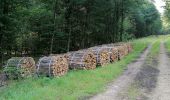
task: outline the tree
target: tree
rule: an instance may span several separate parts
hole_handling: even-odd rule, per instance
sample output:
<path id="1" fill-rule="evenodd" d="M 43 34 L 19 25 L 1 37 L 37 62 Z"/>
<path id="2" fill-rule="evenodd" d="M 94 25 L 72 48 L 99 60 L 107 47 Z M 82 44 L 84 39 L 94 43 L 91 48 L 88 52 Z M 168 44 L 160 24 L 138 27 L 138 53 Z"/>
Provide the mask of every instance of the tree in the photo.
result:
<path id="1" fill-rule="evenodd" d="M 0 0 L 0 40 L 1 56 L 7 52 L 9 56 L 14 53 L 20 56 L 28 56 L 26 55 L 34 56 L 47 55 L 51 53 L 64 53 L 69 51 L 82 49 L 101 44 L 112 43 L 122 41 L 128 41 L 129 39 L 142 37 L 158 33 L 161 31 L 162 24 L 160 15 L 155 7 L 153 3 L 148 0 L 85 0 Z"/>

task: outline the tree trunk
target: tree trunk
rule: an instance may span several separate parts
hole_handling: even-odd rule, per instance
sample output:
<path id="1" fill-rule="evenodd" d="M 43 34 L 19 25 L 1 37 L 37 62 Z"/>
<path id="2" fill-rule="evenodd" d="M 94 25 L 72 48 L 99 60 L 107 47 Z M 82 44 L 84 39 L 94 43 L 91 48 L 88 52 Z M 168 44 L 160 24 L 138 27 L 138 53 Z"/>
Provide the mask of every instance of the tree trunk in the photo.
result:
<path id="1" fill-rule="evenodd" d="M 70 25 L 69 32 L 68 40 L 67 47 L 67 52 L 71 51 L 70 50 L 70 46 L 71 38 L 71 27 Z"/>
<path id="2" fill-rule="evenodd" d="M 54 27 L 51 40 L 50 50 L 50 54 L 54 53 L 53 52 L 53 48 L 54 38 L 56 31 L 56 16 L 57 16 L 56 12 L 57 0 L 55 0 L 54 3 L 54 8 L 53 10 L 54 18 L 53 20 L 54 22 L 53 21 L 54 25 L 53 29 Z"/>
<path id="3" fill-rule="evenodd" d="M 123 41 L 123 39 L 122 36 L 123 38 L 124 26 L 123 28 L 124 20 L 124 7 L 123 0 L 121 0 L 121 22 L 120 35 L 120 41 Z"/>

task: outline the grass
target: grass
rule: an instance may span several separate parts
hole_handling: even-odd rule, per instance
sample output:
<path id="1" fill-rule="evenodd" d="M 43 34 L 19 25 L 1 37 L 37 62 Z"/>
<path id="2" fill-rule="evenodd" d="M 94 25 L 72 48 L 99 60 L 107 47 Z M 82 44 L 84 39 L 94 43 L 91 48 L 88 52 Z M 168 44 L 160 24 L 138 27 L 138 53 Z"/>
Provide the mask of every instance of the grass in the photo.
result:
<path id="1" fill-rule="evenodd" d="M 160 40 L 156 40 L 158 41 L 153 42 L 150 54 L 149 55 L 153 57 L 159 54 L 160 50 L 160 42 L 161 44 Z"/>
<path id="2" fill-rule="evenodd" d="M 80 99 L 94 95 L 99 92 L 103 91 L 105 86 L 110 82 L 117 78 L 117 77 L 121 75 L 127 65 L 128 64 L 137 58 L 151 40 L 147 38 L 142 38 L 144 39 L 135 40 L 133 41 L 134 47 L 134 51 L 127 56 L 122 60 L 113 64 L 110 64 L 102 68 L 98 68 L 94 70 L 88 71 L 81 70 L 79 71 L 71 71 L 66 75 L 62 77 L 58 78 L 52 78 L 52 79 L 44 77 L 45 78 L 32 78 L 24 80 L 13 82 L 8 86 L 1 89 L 0 94 L 0 100 L 71 100 Z"/>
<path id="3" fill-rule="evenodd" d="M 170 38 L 169 38 L 165 41 L 165 45 L 168 52 L 170 52 Z"/>
<path id="4" fill-rule="evenodd" d="M 135 99 L 141 95 L 141 92 L 138 87 L 134 82 L 131 86 L 130 85 L 127 91 L 128 91 L 128 95 L 127 93 L 129 100 L 137 100 Z"/>

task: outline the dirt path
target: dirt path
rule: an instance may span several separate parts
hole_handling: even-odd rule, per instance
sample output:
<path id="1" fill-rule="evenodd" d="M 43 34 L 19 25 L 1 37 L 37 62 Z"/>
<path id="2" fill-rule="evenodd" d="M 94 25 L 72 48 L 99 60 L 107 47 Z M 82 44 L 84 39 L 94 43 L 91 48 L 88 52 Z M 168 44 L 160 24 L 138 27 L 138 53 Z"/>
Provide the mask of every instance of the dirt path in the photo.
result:
<path id="1" fill-rule="evenodd" d="M 157 86 L 153 92 L 149 100 L 170 100 L 170 65 L 169 67 L 170 63 L 170 59 L 169 59 L 167 54 L 163 43 L 161 43 L 161 46 L 159 58 L 159 65 L 158 69 L 160 70 L 159 76 L 158 77 Z"/>
<path id="2" fill-rule="evenodd" d="M 102 93 L 95 96 L 90 99 L 91 100 L 120 100 L 117 97 L 118 94 L 126 88 L 128 88 L 128 87 L 133 81 L 136 75 L 140 70 L 141 67 L 144 63 L 148 53 L 149 53 L 151 46 L 151 44 L 144 52 L 136 61 L 137 62 L 134 62 L 128 65 L 127 69 L 123 74 L 122 76 L 121 76 L 115 81 L 109 85 L 105 92 Z"/>

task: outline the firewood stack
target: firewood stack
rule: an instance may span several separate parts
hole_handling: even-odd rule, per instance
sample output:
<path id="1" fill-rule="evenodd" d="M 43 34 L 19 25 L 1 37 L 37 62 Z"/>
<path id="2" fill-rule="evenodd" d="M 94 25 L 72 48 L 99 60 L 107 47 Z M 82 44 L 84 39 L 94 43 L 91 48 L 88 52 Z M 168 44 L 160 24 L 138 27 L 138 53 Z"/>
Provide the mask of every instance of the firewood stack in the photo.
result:
<path id="1" fill-rule="evenodd" d="M 114 46 L 122 46 L 124 48 L 123 51 L 124 52 L 123 55 L 124 56 L 128 55 L 129 51 L 128 53 L 128 47 L 127 43 L 119 42 L 121 43 L 115 43 Z"/>
<path id="2" fill-rule="evenodd" d="M 92 50 L 96 58 L 97 65 L 102 66 L 106 65 L 110 63 L 110 58 L 108 50 L 106 48 L 98 47 L 91 47 L 93 48 L 89 48 L 89 50 Z"/>
<path id="3" fill-rule="evenodd" d="M 129 42 L 128 44 L 127 42 L 128 50 L 129 53 L 132 52 L 133 48 L 132 44 Z"/>
<path id="4" fill-rule="evenodd" d="M 96 68 L 96 60 L 95 56 L 91 50 L 79 50 L 81 51 L 70 52 L 68 53 L 69 59 L 69 68 L 72 69 L 78 69 L 87 70 L 91 70 Z"/>
<path id="5" fill-rule="evenodd" d="M 109 52 L 110 60 L 111 63 L 117 61 L 118 59 L 118 49 L 116 47 L 107 45 L 103 45 L 100 47 L 104 48 Z"/>
<path id="6" fill-rule="evenodd" d="M 125 52 L 125 48 L 126 50 L 125 46 L 120 45 L 116 44 L 108 44 L 107 46 L 113 47 L 117 49 L 118 51 L 118 60 L 120 60 L 126 55 Z"/>
<path id="7" fill-rule="evenodd" d="M 68 53 L 63 53 L 65 54 L 51 54 L 48 56 L 61 56 L 65 58 L 65 60 L 66 58 L 68 63 L 69 61 L 69 57 Z"/>
<path id="8" fill-rule="evenodd" d="M 15 67 L 19 73 L 21 77 L 28 77 L 33 75 L 35 70 L 35 62 L 33 58 L 31 57 L 13 57 L 7 61 L 7 66 L 6 64 L 5 69 L 9 69 L 8 68 L 10 69 L 12 66 L 14 68 Z M 7 73 L 6 73 L 7 75 L 9 74 Z"/>
<path id="9" fill-rule="evenodd" d="M 118 48 L 119 54 L 119 60 L 123 58 L 123 57 L 127 55 L 131 52 L 133 48 L 131 43 L 125 43 L 121 42 L 121 43 L 110 44 L 108 45 L 116 46 L 114 47 Z"/>
<path id="10" fill-rule="evenodd" d="M 50 76 L 48 77 L 53 76 L 55 77 L 55 76 L 59 77 L 57 76 L 62 76 L 66 74 L 68 71 L 68 60 L 63 56 L 65 55 L 57 55 L 55 56 L 43 57 L 39 59 L 36 70 L 37 74 L 39 75 Z"/>

